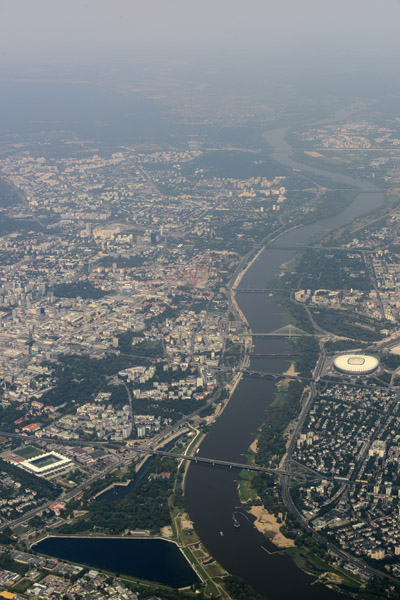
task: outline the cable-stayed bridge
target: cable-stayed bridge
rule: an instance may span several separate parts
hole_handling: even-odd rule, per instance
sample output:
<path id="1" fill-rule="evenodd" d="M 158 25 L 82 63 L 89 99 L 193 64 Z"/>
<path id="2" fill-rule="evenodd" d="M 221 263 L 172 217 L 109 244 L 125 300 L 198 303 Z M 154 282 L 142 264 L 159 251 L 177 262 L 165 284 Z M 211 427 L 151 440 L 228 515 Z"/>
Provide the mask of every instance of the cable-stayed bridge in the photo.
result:
<path id="1" fill-rule="evenodd" d="M 246 337 L 250 335 L 254 338 L 283 338 L 306 337 L 313 337 L 321 334 L 315 333 L 310 333 L 303 330 L 291 324 L 285 326 L 271 332 L 257 332 L 238 334 L 242 336 Z"/>

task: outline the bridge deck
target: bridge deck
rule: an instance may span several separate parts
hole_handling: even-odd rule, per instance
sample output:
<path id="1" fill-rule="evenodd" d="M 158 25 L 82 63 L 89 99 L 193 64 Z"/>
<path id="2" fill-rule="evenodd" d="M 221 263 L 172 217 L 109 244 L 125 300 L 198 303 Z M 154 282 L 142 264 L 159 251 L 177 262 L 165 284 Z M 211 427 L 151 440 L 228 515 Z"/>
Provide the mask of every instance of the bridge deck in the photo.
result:
<path id="1" fill-rule="evenodd" d="M 290 475 L 290 472 L 278 469 L 273 469 L 256 465 L 245 464 L 217 459 L 213 459 L 197 456 L 192 456 L 148 448 L 146 449 L 138 449 L 137 452 L 147 454 L 159 455 L 193 462 L 198 463 L 209 464 L 213 466 L 223 466 L 231 468 L 243 469 L 251 471 L 259 471 L 271 474 L 280 475 Z"/>
<path id="2" fill-rule="evenodd" d="M 137 449 L 137 453 L 159 455 L 201 464 L 208 464 L 214 466 L 218 466 L 241 469 L 252 471 L 264 472 L 272 475 L 292 477 L 295 476 L 310 477 L 317 480 L 323 479 L 342 484 L 352 486 L 362 483 L 372 487 L 377 482 L 367 482 L 366 480 L 354 479 L 350 479 L 346 477 L 331 476 L 326 473 L 321 473 L 295 460 L 290 461 L 303 470 L 297 473 L 283 469 L 276 469 L 259 466 L 202 457 L 185 455 L 166 451 L 153 449 L 149 447 L 146 449 Z M 394 486 L 394 489 L 400 490 L 400 486 Z"/>

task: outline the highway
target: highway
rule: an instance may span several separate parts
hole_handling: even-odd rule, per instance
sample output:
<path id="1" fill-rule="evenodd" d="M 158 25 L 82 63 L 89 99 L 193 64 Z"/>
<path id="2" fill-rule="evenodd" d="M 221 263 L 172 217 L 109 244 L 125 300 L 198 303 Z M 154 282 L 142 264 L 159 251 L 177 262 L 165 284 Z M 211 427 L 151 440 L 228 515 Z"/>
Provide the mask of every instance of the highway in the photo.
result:
<path id="1" fill-rule="evenodd" d="M 28 521 L 33 517 L 47 509 L 55 501 L 67 502 L 82 491 L 88 487 L 97 480 L 105 476 L 112 471 L 120 466 L 126 461 L 132 459 L 122 458 L 118 462 L 111 465 L 104 470 L 91 476 L 91 477 L 77 486 L 72 490 L 60 496 L 56 499 L 47 502 L 26 513 L 20 517 L 12 521 L 5 523 L 0 526 L 0 531 L 1 531 L 9 527 L 14 527 Z"/>
<path id="2" fill-rule="evenodd" d="M 128 464 L 133 460 L 141 455 L 140 448 L 133 448 L 129 455 L 121 458 L 103 470 L 94 474 L 86 480 L 67 492 L 62 494 L 56 499 L 49 501 L 35 508 L 14 520 L 0 525 L 0 531 L 10 527 L 14 527 L 20 524 L 28 521 L 33 517 L 47 509 L 55 501 L 67 502 L 87 488 L 96 481 L 104 477 L 121 466 Z M 171 428 L 169 434 L 165 431 L 156 438 L 153 442 L 154 446 L 163 446 L 169 443 L 174 439 L 187 432 L 187 429 L 177 428 Z M 23 437 L 25 440 L 30 439 L 25 436 L 21 436 L 17 434 L 5 434 L 10 437 Z M 147 450 L 144 454 L 150 454 Z M 54 439 L 50 442 L 55 443 Z M 156 448 L 153 452 L 156 453 Z"/>
<path id="3" fill-rule="evenodd" d="M 6 437 L 16 439 L 20 439 L 26 442 L 29 441 L 44 441 L 48 443 L 56 444 L 61 445 L 76 446 L 80 446 L 120 448 L 123 444 L 117 442 L 103 441 L 73 440 L 66 440 L 58 438 L 51 438 L 31 436 L 20 434 L 2 431 L 0 431 L 0 437 Z"/>

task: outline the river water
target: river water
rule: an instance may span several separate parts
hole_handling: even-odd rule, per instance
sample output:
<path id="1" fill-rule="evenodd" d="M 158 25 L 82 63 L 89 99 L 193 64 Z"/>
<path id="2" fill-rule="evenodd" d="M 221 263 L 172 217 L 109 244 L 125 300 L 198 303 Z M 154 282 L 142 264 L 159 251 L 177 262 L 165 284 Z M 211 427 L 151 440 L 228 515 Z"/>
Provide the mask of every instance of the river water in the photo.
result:
<path id="1" fill-rule="evenodd" d="M 233 470 L 221 469 L 199 464 L 191 464 L 188 472 L 185 494 L 186 504 L 195 528 L 206 547 L 219 563 L 231 573 L 242 577 L 269 600 L 285 600 L 291 598 L 313 600 L 343 600 L 343 596 L 315 582 L 315 578 L 302 572 L 291 559 L 276 552 L 276 548 L 243 517 L 238 517 L 241 522 L 241 528 L 234 528 L 232 514 L 240 504 L 237 488 L 238 473 Z M 266 419 L 266 412 L 274 397 L 276 383 L 266 380 L 245 379 L 240 382 L 225 410 L 212 427 L 200 447 L 199 456 L 246 463 L 245 455 L 259 428 Z M 383 194 L 370 182 L 296 163 L 291 157 L 291 149 L 285 140 L 286 129 L 275 129 L 265 135 L 267 141 L 272 148 L 271 157 L 289 169 L 300 169 L 308 175 L 321 175 L 345 186 L 352 185 L 361 191 L 350 206 L 337 216 L 288 232 L 275 241 L 275 245 L 306 243 L 311 236 L 333 230 L 379 207 L 383 201 Z M 250 325 L 253 332 L 267 332 L 277 330 L 282 324 L 277 305 L 267 295 L 243 293 L 237 295 L 237 300 Z M 263 287 L 280 273 L 282 265 L 295 255 L 295 251 L 276 249 L 265 249 L 243 277 L 239 287 Z M 291 348 L 285 339 L 255 339 L 255 352 L 285 352 Z M 252 359 L 251 366 L 261 371 L 284 372 L 290 363 L 284 359 Z M 344 118 L 344 113 L 336 119 Z"/>

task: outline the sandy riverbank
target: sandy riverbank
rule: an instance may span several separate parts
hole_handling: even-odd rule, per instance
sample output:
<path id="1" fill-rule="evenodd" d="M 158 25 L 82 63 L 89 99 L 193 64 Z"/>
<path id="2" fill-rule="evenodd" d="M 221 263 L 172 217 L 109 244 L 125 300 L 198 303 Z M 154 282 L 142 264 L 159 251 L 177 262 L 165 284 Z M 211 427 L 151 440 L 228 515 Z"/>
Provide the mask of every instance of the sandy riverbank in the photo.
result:
<path id="1" fill-rule="evenodd" d="M 238 274 L 234 282 L 230 293 L 231 295 L 231 301 L 234 306 L 236 311 L 240 314 L 241 319 L 248 325 L 247 319 L 237 303 L 234 291 L 233 292 L 234 288 L 238 287 L 243 277 L 247 271 L 254 263 L 259 257 L 266 247 L 264 245 L 257 253 L 253 258 Z"/>
<path id="2" fill-rule="evenodd" d="M 257 518 L 254 524 L 258 531 L 259 531 L 265 535 L 279 548 L 289 548 L 295 545 L 293 540 L 284 536 L 281 532 L 281 525 L 283 524 L 278 523 L 277 518 L 266 510 L 263 506 L 252 506 L 249 512 Z"/>
<path id="3" fill-rule="evenodd" d="M 257 454 L 258 450 L 258 441 L 259 440 L 255 439 L 250 446 L 250 450 Z"/>
<path id="4" fill-rule="evenodd" d="M 300 375 L 300 372 L 297 372 L 295 369 L 295 364 L 293 361 L 287 371 L 282 373 L 282 375 L 284 375 L 291 376 L 291 377 Z"/>

